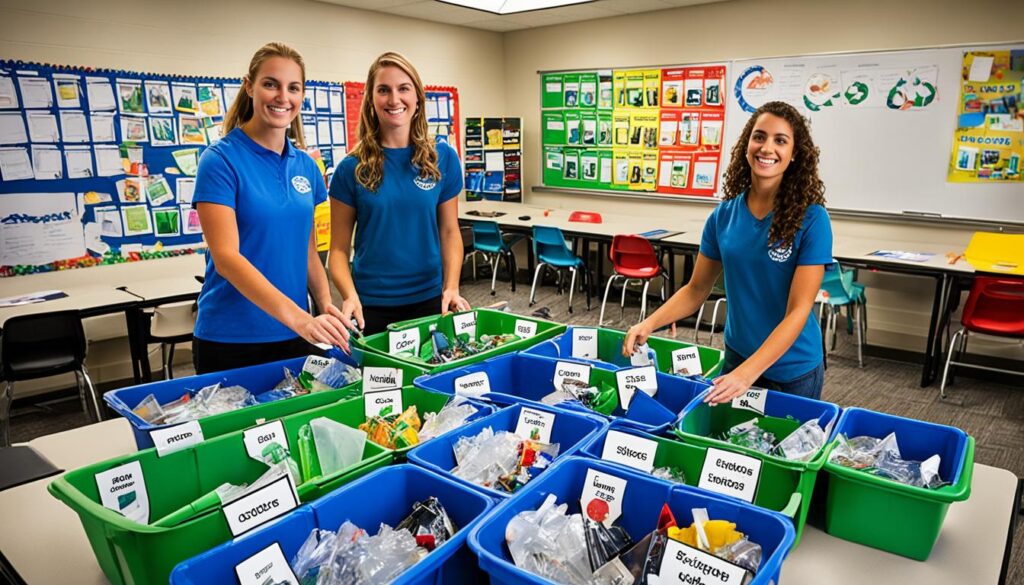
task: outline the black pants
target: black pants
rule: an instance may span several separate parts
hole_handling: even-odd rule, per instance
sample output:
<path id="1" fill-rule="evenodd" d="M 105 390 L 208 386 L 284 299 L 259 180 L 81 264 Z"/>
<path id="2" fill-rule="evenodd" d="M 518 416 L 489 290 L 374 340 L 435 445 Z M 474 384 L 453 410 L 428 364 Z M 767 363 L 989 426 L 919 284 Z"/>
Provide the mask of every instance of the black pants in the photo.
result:
<path id="1" fill-rule="evenodd" d="M 197 374 L 201 374 L 244 367 L 311 355 L 324 355 L 323 351 L 299 337 L 281 342 L 255 343 L 225 343 L 209 341 L 194 337 L 192 345 L 193 363 Z"/>
<path id="2" fill-rule="evenodd" d="M 365 321 L 364 334 L 369 335 L 385 331 L 388 325 L 402 321 L 439 314 L 442 296 L 439 296 L 413 304 L 393 306 L 363 306 L 363 316 Z"/>

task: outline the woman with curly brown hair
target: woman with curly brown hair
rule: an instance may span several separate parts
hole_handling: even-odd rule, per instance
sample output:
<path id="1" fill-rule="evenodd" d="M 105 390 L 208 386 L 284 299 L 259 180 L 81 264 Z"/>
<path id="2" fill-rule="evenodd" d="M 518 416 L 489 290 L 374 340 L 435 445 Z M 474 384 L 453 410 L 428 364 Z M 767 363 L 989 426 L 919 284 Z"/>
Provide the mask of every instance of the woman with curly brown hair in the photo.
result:
<path id="1" fill-rule="evenodd" d="M 817 173 L 819 153 L 810 136 L 807 122 L 794 107 L 782 102 L 767 102 L 752 115 L 733 149 L 723 184 L 724 199 L 706 221 L 694 271 L 690 281 L 656 312 L 630 329 L 622 351 L 629 356 L 654 330 L 694 313 L 705 301 L 724 268 L 728 306 L 725 336 L 726 356 L 723 371 L 704 401 L 714 404 L 730 401 L 753 385 L 814 398 L 820 397 L 824 372 L 821 333 L 812 310 L 827 265 L 832 263 L 832 235 L 829 217 L 824 207 L 824 186 Z"/>
<path id="2" fill-rule="evenodd" d="M 427 131 L 424 87 L 414 66 L 399 53 L 384 53 L 370 67 L 360 110 L 359 141 L 350 155 L 340 162 L 330 184 L 332 237 L 329 259 L 330 276 L 343 298 L 341 314 L 356 321 L 367 335 L 383 331 L 389 323 L 455 310 L 469 309 L 469 303 L 458 294 L 463 248 L 458 222 L 458 197 L 463 185 L 462 170 L 456 151 L 447 144 L 435 145 Z M 356 225 L 355 252 L 350 263 L 353 231 Z"/>

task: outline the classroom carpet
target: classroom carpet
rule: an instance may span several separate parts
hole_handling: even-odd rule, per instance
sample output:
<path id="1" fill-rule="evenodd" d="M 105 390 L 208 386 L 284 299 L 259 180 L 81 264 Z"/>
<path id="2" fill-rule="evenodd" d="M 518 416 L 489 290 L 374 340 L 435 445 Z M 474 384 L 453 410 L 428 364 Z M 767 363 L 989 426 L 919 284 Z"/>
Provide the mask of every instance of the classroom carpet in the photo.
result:
<path id="1" fill-rule="evenodd" d="M 858 368 L 854 338 L 841 331 L 837 348 L 829 357 L 822 399 L 847 407 L 857 406 L 901 416 L 957 426 L 976 438 L 976 462 L 1009 470 L 1019 477 L 1024 477 L 1024 388 L 980 381 L 961 374 L 948 389 L 949 400 L 940 401 L 937 383 L 929 388 L 920 388 L 920 365 L 865 356 L 865 367 Z M 490 280 L 482 275 L 475 284 L 467 277 L 460 290 L 472 306 L 486 306 L 496 302 L 507 302 L 510 311 L 527 315 L 543 306 L 549 308 L 551 320 L 568 324 L 597 326 L 601 298 L 593 298 L 591 310 L 587 311 L 585 295 L 578 293 L 573 298 L 574 312 L 568 313 L 568 293 L 558 294 L 553 283 L 538 287 L 537 300 L 533 307 L 528 306 L 529 284 L 519 283 L 516 293 L 510 293 L 508 282 L 498 281 L 495 296 L 490 295 Z M 15 402 L 11 430 L 12 443 L 25 442 L 37 437 L 77 427 L 88 423 L 76 395 L 42 404 Z M 620 313 L 618 291 L 612 291 L 606 311 L 605 327 L 625 330 L 639 319 L 638 295 L 627 295 L 625 311 Z M 1017 514 L 1013 549 L 1006 583 L 1024 583 L 1024 515 Z M 692 342 L 694 330 L 691 326 L 677 328 L 676 338 Z M 190 364 L 175 366 L 175 378 L 193 374 Z M 120 383 L 100 385 L 100 392 L 130 384 L 130 380 Z M 993 544 L 999 545 L 1003 527 L 993 527 Z M 719 329 L 710 345 L 722 348 L 722 335 Z M 705 324 L 700 343 L 706 346 L 709 333 Z M 667 329 L 659 335 L 671 335 Z M 710 321 L 707 310 L 705 320 Z"/>

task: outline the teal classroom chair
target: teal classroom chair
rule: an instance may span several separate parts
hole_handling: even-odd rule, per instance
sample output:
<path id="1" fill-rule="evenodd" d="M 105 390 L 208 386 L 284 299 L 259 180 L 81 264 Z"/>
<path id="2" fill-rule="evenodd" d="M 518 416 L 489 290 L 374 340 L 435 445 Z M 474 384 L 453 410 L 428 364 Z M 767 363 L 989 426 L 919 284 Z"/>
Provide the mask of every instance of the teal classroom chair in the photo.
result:
<path id="1" fill-rule="evenodd" d="M 516 291 L 516 280 L 517 266 L 512 247 L 526 236 L 519 234 L 503 234 L 495 221 L 473 221 L 472 226 L 473 245 L 470 257 L 472 264 L 474 281 L 476 277 L 476 255 L 481 254 L 490 267 L 492 272 L 491 295 L 495 295 L 496 280 L 499 264 L 503 260 L 510 276 L 511 293 Z"/>
<path id="2" fill-rule="evenodd" d="M 823 328 L 823 339 L 828 352 L 834 351 L 836 344 L 837 321 L 842 309 L 846 309 L 848 334 L 856 330 L 859 367 L 863 367 L 863 348 L 866 342 L 866 300 L 865 287 L 854 281 L 855 275 L 853 270 L 843 270 L 839 263 L 834 261 L 832 265 L 826 268 L 818 299 L 820 306 L 819 318 Z"/>
<path id="3" fill-rule="evenodd" d="M 592 283 L 590 273 L 583 259 L 573 253 L 567 244 L 560 229 L 547 226 L 534 226 L 532 236 L 534 254 L 537 260 L 537 264 L 534 274 L 531 288 L 529 306 L 534 306 L 537 282 L 540 275 L 545 268 L 553 269 L 558 277 L 558 293 L 561 294 L 562 287 L 561 278 L 563 271 L 568 271 L 571 275 L 569 290 L 569 312 L 573 313 L 572 302 L 578 272 L 583 272 L 583 283 L 586 293 L 588 312 L 591 308 L 591 293 Z"/>

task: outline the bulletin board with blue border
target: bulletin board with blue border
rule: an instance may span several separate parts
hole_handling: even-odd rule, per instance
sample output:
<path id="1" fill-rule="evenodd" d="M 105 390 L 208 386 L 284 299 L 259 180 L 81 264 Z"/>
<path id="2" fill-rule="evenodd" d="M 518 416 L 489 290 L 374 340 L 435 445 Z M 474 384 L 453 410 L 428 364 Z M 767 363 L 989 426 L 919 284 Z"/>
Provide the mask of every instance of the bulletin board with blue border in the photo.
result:
<path id="1" fill-rule="evenodd" d="M 204 247 L 197 214 L 190 206 L 198 160 L 205 147 L 219 139 L 224 113 L 242 87 L 238 79 L 155 74 L 0 61 L 0 277 L 135 261 L 195 253 Z M 329 172 L 347 151 L 348 136 L 345 118 L 345 89 L 342 83 L 308 81 L 301 115 L 308 151 Z"/>

